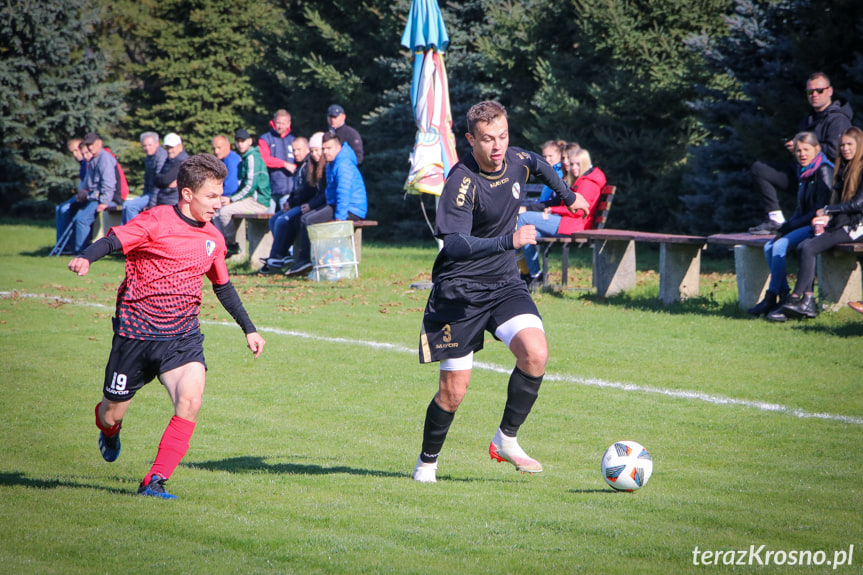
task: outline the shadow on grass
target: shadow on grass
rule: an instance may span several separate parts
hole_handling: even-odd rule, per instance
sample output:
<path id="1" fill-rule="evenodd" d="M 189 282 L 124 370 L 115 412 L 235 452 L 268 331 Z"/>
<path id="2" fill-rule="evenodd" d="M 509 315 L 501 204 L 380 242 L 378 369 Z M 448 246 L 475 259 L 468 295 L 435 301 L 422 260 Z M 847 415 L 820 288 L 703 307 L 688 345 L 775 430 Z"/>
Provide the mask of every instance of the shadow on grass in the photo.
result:
<path id="1" fill-rule="evenodd" d="M 634 295 L 625 292 L 611 297 L 602 297 L 594 293 L 587 292 L 579 296 L 581 300 L 589 302 L 594 305 L 612 307 L 623 307 L 641 311 L 660 312 L 667 313 L 671 315 L 699 315 L 751 320 L 753 317 L 740 310 L 737 301 L 730 301 L 721 303 L 708 296 L 701 296 L 668 305 L 663 305 L 656 295 Z M 564 297 L 565 292 L 555 291 L 544 292 L 548 296 L 560 298 Z"/>
<path id="2" fill-rule="evenodd" d="M 38 479 L 30 478 L 19 472 L 0 472 L 0 487 L 11 486 L 19 486 L 38 489 L 79 488 L 98 490 L 117 495 L 132 495 L 136 493 L 107 487 L 102 485 L 75 482 L 71 480 L 49 479 Z"/>
<path id="3" fill-rule="evenodd" d="M 314 464 L 296 464 L 292 463 L 278 464 L 268 464 L 263 457 L 251 456 L 242 456 L 219 460 L 184 464 L 185 466 L 195 469 L 202 469 L 212 471 L 224 471 L 232 473 L 241 473 L 262 472 L 280 474 L 318 475 L 341 474 L 346 474 L 362 476 L 385 477 L 405 477 L 406 473 L 398 473 L 369 469 L 354 468 L 345 466 L 326 467 Z"/>
<path id="4" fill-rule="evenodd" d="M 854 338 L 863 336 L 863 323 L 859 322 L 853 322 L 834 325 L 814 324 L 802 323 L 798 326 L 794 326 L 793 329 L 806 333 L 811 333 L 842 338 Z"/>
<path id="5" fill-rule="evenodd" d="M 320 475 L 346 474 L 360 476 L 410 479 L 410 471 L 395 472 L 339 466 L 327 467 L 314 464 L 300 464 L 296 463 L 274 464 L 267 463 L 264 457 L 252 456 L 241 456 L 220 460 L 190 463 L 180 464 L 192 469 L 201 469 L 211 471 L 223 471 L 231 473 L 252 473 L 259 472 L 279 474 Z M 455 482 L 508 482 L 513 480 L 495 478 L 457 477 L 446 475 L 439 475 L 438 479 Z"/>
<path id="6" fill-rule="evenodd" d="M 616 495 L 625 492 L 622 492 L 610 489 L 603 489 L 574 489 L 568 490 L 568 493 L 575 494 L 595 494 L 612 495 Z"/>

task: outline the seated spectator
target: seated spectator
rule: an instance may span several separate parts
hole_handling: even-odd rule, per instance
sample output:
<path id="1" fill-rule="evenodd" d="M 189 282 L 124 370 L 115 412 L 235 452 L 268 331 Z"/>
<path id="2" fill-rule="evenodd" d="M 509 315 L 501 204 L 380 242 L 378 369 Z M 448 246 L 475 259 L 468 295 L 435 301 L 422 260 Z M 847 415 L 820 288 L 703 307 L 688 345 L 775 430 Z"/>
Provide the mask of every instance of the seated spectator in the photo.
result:
<path id="1" fill-rule="evenodd" d="M 140 141 L 146 155 L 145 160 L 145 170 L 142 196 L 124 201 L 122 216 L 122 224 L 125 224 L 149 206 L 150 198 L 154 194 L 159 192 L 155 182 L 156 175 L 160 172 L 168 158 L 168 154 L 159 142 L 159 135 L 155 132 L 146 132 L 140 135 Z"/>
<path id="2" fill-rule="evenodd" d="M 570 176 L 575 180 L 570 189 L 583 196 L 590 206 L 589 212 L 585 213 L 572 214 L 560 199 L 556 195 L 546 202 L 535 202 L 524 206 L 517 222 L 517 228 L 527 225 L 535 225 L 537 238 L 558 235 L 567 235 L 573 232 L 591 228 L 595 217 L 595 209 L 603 187 L 607 183 L 605 174 L 598 168 L 593 166 L 588 151 L 580 147 L 572 150 L 567 154 L 570 168 Z M 529 285 L 538 280 L 541 272 L 537 245 L 527 244 L 522 249 L 531 277 L 525 278 Z"/>
<path id="3" fill-rule="evenodd" d="M 782 311 L 786 317 L 795 317 L 799 316 L 813 318 L 818 315 L 814 295 L 814 285 L 817 255 L 839 244 L 860 241 L 863 236 L 863 186 L 861 186 L 861 171 L 863 171 L 863 131 L 856 127 L 851 127 L 843 133 L 840 139 L 839 153 L 834 174 L 833 190 L 829 205 L 816 211 L 816 217 L 811 221 L 815 235 L 802 241 L 798 247 L 800 262 L 798 277 L 795 287 Z"/>
<path id="4" fill-rule="evenodd" d="M 218 134 L 211 142 L 214 154 L 217 157 L 224 163 L 228 170 L 228 174 L 223 185 L 223 195 L 230 197 L 234 195 L 239 189 L 239 179 L 238 172 L 242 159 L 239 154 L 232 150 L 230 142 L 227 137 Z"/>
<path id="5" fill-rule="evenodd" d="M 225 237 L 229 255 L 233 255 L 239 251 L 239 246 L 236 240 L 236 227 L 231 217 L 236 214 L 246 214 L 265 213 L 269 211 L 271 198 L 270 179 L 268 172 L 257 147 L 253 146 L 253 140 L 250 134 L 244 129 L 238 129 L 235 134 L 236 147 L 242 158 L 242 162 L 239 169 L 239 177 L 240 183 L 238 191 L 232 196 L 228 197 L 223 195 L 221 199 L 222 206 L 217 212 L 213 222 Z"/>
<path id="6" fill-rule="evenodd" d="M 287 272 L 286 276 L 294 276 L 308 273 L 313 267 L 311 260 L 311 248 L 308 233 L 308 226 L 335 220 L 339 221 L 364 219 L 367 214 L 367 198 L 365 185 L 361 174 L 357 166 L 357 158 L 351 146 L 342 144 L 334 132 L 325 133 L 322 139 L 322 147 L 323 155 L 327 162 L 326 171 L 326 205 L 316 210 L 312 210 L 300 216 L 300 228 L 294 249 L 295 265 Z"/>
<path id="7" fill-rule="evenodd" d="M 269 220 L 269 226 L 273 236 L 273 243 L 270 254 L 259 273 L 264 274 L 273 273 L 287 265 L 294 263 L 289 251 L 295 241 L 300 228 L 300 216 L 312 210 L 316 210 L 326 204 L 326 180 L 325 173 L 326 161 L 323 157 L 322 146 L 322 132 L 317 132 L 309 140 L 299 137 L 294 140 L 294 154 L 298 162 L 293 190 L 282 210 Z"/>
<path id="8" fill-rule="evenodd" d="M 57 244 L 72 220 L 74 213 L 72 209 L 76 202 L 80 201 L 79 198 L 84 198 L 80 191 L 76 191 L 76 193 L 68 200 L 58 205 L 55 209 L 56 240 Z M 77 190 L 80 190 L 86 178 L 88 161 L 92 157 L 87 147 L 83 145 L 81 138 L 73 138 L 67 141 L 67 148 L 79 164 L 78 180 L 76 184 Z M 62 252 L 72 254 L 72 246 Z"/>
<path id="9" fill-rule="evenodd" d="M 575 142 L 567 142 L 565 145 L 561 160 L 564 181 L 571 187 L 574 183 L 576 178 L 573 176 L 569 159 L 573 153 L 579 150 L 580 148 L 579 144 Z"/>
<path id="10" fill-rule="evenodd" d="M 564 176 L 563 159 L 567 143 L 563 140 L 549 140 L 544 143 L 542 147 L 542 155 L 546 162 L 551 165 L 562 179 Z M 555 195 L 552 189 L 544 185 L 538 201 L 545 202 L 551 199 Z"/>
<path id="11" fill-rule="evenodd" d="M 293 149 L 294 136 L 290 133 L 292 120 L 290 113 L 284 109 L 276 110 L 273 120 L 269 123 L 270 129 L 258 139 L 258 149 L 263 162 L 266 166 L 269 174 L 271 192 L 275 210 L 280 209 L 282 200 L 291 193 L 293 184 L 293 175 L 296 169 L 296 162 Z"/>
<path id="12" fill-rule="evenodd" d="M 817 138 L 813 132 L 801 132 L 793 138 L 793 148 L 799 164 L 798 175 L 798 205 L 793 215 L 780 226 L 775 237 L 765 244 L 764 251 L 770 271 L 770 282 L 764 298 L 747 311 L 754 316 L 765 314 L 770 321 L 785 321 L 786 317 L 782 311 L 782 306 L 788 301 L 789 287 L 786 276 L 786 254 L 811 235 L 812 228 L 810 224 L 818 209 L 828 204 L 831 194 L 834 166 L 823 154 Z"/>
<path id="13" fill-rule="evenodd" d="M 169 133 L 164 137 L 163 146 L 167 154 L 167 159 L 155 178 L 155 191 L 151 193 L 148 209 L 158 205 L 177 205 L 179 198 L 179 192 L 177 186 L 177 176 L 184 161 L 190 157 L 184 149 L 184 145 L 180 136 L 175 133 Z"/>
<path id="14" fill-rule="evenodd" d="M 88 133 L 82 141 L 82 152 L 85 147 L 90 155 L 85 181 L 81 185 L 77 199 L 69 211 L 71 217 L 78 216 L 74 223 L 73 241 L 73 252 L 78 255 L 89 245 L 96 216 L 110 206 L 115 206 L 122 202 L 118 194 L 117 161 L 104 147 L 101 137 L 94 133 Z M 88 154 L 84 153 L 85 160 Z"/>
<path id="15" fill-rule="evenodd" d="M 813 132 L 818 140 L 826 157 L 830 159 L 837 157 L 839 136 L 850 126 L 853 113 L 850 104 L 842 98 L 833 100 L 833 88 L 829 77 L 820 71 L 810 75 L 806 84 L 805 93 L 812 112 L 800 120 L 797 132 Z M 798 185 L 796 164 L 792 162 L 769 162 L 757 161 L 750 167 L 754 190 L 760 196 L 766 217 L 759 225 L 749 228 L 749 233 L 769 235 L 775 233 L 785 220 L 779 201 L 779 194 L 795 189 Z M 793 140 L 786 140 L 784 146 L 793 153 Z"/>

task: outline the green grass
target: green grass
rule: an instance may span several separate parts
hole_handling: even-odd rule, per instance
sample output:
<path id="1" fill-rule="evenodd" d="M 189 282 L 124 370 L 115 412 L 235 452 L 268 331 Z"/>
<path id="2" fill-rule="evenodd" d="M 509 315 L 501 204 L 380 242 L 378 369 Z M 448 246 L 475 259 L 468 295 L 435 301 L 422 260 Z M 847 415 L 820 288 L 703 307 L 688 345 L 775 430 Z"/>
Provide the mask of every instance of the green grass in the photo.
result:
<path id="1" fill-rule="evenodd" d="M 521 444 L 545 465 L 544 473 L 529 477 L 488 459 L 487 446 L 501 415 L 507 375 L 513 363 L 508 351 L 488 337 L 473 379 L 444 448 L 437 485 L 417 485 L 408 479 L 419 449 L 425 408 L 436 389 L 437 367 L 419 365 L 415 351 L 426 292 L 410 289 L 411 282 L 429 279 L 434 244 L 401 247 L 366 243 L 359 281 L 330 284 L 251 275 L 243 265 L 233 269 L 233 280 L 268 344 L 262 357 L 253 361 L 240 331 L 207 288 L 202 312 L 209 369 L 204 405 L 188 456 L 168 483 L 178 502 L 153 501 L 133 495 L 148 468 L 172 409 L 166 395 L 155 382 L 140 392 L 124 422 L 122 455 L 113 465 L 100 460 L 92 418 L 111 341 L 110 318 L 123 260 L 113 256 L 96 263 L 86 278 L 66 271 L 67 258 L 47 258 L 54 230 L 42 224 L 8 221 L 0 226 L 0 291 L 14 293 L 0 300 L 0 344 L 2 351 L 0 457 L 0 573 L 630 573 L 731 572 L 731 567 L 692 566 L 693 548 L 727 551 L 765 545 L 766 549 L 834 552 L 855 544 L 854 564 L 835 572 L 859 572 L 863 562 L 861 426 L 863 391 L 860 386 L 862 318 L 848 310 L 782 326 L 751 319 L 738 312 L 731 257 L 722 252 L 705 260 L 701 298 L 667 307 L 659 306 L 655 253 L 639 253 L 639 287 L 624 296 L 602 299 L 590 293 L 589 250 L 574 250 L 569 291 L 537 294 L 552 354 L 538 404 L 520 433 Z M 648 486 L 632 495 L 613 492 L 599 476 L 599 457 L 617 439 L 635 439 L 651 450 L 656 468 Z M 746 567 L 737 571 L 827 573 L 832 567 Z"/>

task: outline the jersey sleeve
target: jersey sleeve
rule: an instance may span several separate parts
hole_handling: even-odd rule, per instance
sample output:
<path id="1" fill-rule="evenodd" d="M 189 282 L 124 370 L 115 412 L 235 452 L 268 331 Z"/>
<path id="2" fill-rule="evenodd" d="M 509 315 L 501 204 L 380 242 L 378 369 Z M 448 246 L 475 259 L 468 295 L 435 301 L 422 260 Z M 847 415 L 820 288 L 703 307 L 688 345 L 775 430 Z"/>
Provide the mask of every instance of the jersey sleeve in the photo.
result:
<path id="1" fill-rule="evenodd" d="M 122 250 L 125 255 L 147 242 L 152 238 L 157 231 L 159 222 L 152 211 L 148 210 L 141 213 L 124 225 L 111 228 L 110 233 L 116 236 L 120 241 L 122 245 Z"/>
<path id="2" fill-rule="evenodd" d="M 472 235 L 474 202 L 476 198 L 476 186 L 472 178 L 466 170 L 459 170 L 456 177 L 448 177 L 440 198 L 436 220 L 435 231 L 436 237 L 441 238 L 450 234 L 463 234 L 468 236 Z"/>
<path id="3" fill-rule="evenodd" d="M 213 264 L 206 273 L 207 276 L 213 285 L 222 285 L 228 283 L 230 279 L 225 259 L 225 254 L 223 253 L 214 260 Z"/>
<path id="4" fill-rule="evenodd" d="M 526 162 L 532 174 L 535 174 L 537 178 L 547 186 L 552 189 L 557 196 L 567 205 L 571 204 L 575 199 L 575 194 L 567 185 L 557 172 L 539 155 L 529 151 L 522 150 L 518 150 Z"/>

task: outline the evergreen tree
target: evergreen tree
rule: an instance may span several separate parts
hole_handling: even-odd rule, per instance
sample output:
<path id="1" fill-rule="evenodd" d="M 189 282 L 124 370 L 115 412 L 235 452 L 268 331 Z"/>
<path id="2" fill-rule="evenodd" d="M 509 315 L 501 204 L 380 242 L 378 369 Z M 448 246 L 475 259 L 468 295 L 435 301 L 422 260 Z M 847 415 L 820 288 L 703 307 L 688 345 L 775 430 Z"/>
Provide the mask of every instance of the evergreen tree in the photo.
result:
<path id="1" fill-rule="evenodd" d="M 126 0 L 111 7 L 111 24 L 105 32 L 122 32 L 124 58 L 118 63 L 134 84 L 127 97 L 131 110 L 127 127 L 132 138 L 144 131 L 154 130 L 162 134 L 174 131 L 181 136 L 188 153 L 209 152 L 212 137 L 220 133 L 231 137 L 237 128 L 245 128 L 254 133 L 255 120 L 267 112 L 262 104 L 263 97 L 251 79 L 254 68 L 268 57 L 264 37 L 278 41 L 278 31 L 284 24 L 281 12 L 267 2 L 238 3 L 227 0 L 165 0 L 140 3 Z"/>
<path id="2" fill-rule="evenodd" d="M 17 0 L 1 0 L 0 5 L 0 143 L 0 211 L 8 210 L 12 204 L 27 197 L 60 201 L 67 200 L 77 184 L 78 166 L 66 149 L 66 139 L 92 130 L 106 133 L 122 112 L 120 86 L 106 81 L 108 73 L 105 59 L 101 53 L 93 49 L 92 33 L 99 18 L 84 0 L 44 0 L 40 2 L 25 2 Z"/>
<path id="3" fill-rule="evenodd" d="M 690 164 L 684 183 L 685 194 L 682 199 L 687 208 L 681 217 L 683 229 L 701 234 L 744 230 L 764 217 L 759 197 L 753 190 L 749 168 L 755 160 L 794 161 L 782 144 L 793 136 L 800 119 L 810 111 L 803 90 L 807 78 L 812 72 L 821 71 L 830 75 L 834 89 L 834 98 L 852 98 L 863 89 L 863 67 L 859 50 L 860 25 L 863 18 L 863 7 L 860 3 L 832 0 L 787 0 L 780 3 L 750 0 L 736 0 L 725 20 L 726 35 L 696 35 L 687 40 L 687 44 L 705 60 L 714 74 L 710 82 L 699 85 L 699 98 L 693 99 L 692 108 L 710 134 L 710 139 L 690 151 Z M 786 213 L 793 212 L 797 195 L 792 193 L 780 198 Z"/>

